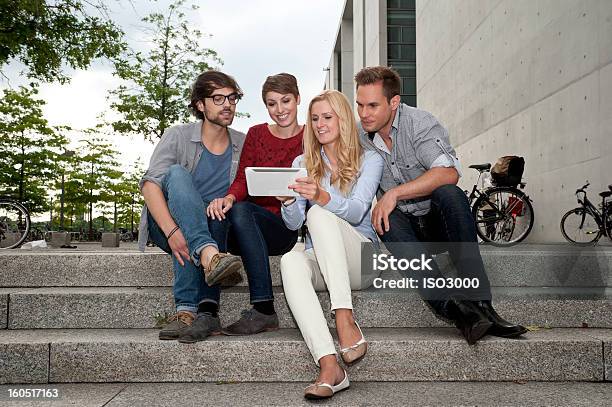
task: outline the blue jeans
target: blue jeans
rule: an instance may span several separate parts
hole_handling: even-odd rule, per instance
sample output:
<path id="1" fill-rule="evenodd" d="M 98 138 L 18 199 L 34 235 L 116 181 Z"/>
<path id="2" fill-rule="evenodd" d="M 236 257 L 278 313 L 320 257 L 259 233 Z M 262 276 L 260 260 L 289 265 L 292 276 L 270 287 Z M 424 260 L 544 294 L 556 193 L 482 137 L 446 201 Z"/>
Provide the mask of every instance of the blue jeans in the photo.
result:
<path id="1" fill-rule="evenodd" d="M 226 214 L 230 224 L 227 244 L 231 252 L 241 256 L 247 275 L 249 286 L 251 303 L 273 300 L 272 284 L 270 272 L 269 256 L 275 256 L 284 254 L 290 251 L 297 241 L 298 231 L 292 231 L 286 227 L 281 217 L 256 204 L 246 201 L 236 202 Z"/>
<path id="2" fill-rule="evenodd" d="M 410 258 L 417 257 L 422 253 L 431 253 L 433 247 L 438 253 L 441 245 L 435 244 L 428 248 L 427 242 L 444 242 L 453 263 L 457 269 L 459 278 L 477 278 L 480 286 L 476 289 L 463 290 L 471 300 L 491 300 L 490 283 L 484 267 L 478 246 L 474 221 L 465 193 L 455 185 L 444 185 L 433 191 L 431 195 L 431 209 L 427 215 L 417 216 L 406 214 L 395 208 L 389 216 L 390 230 L 380 236 L 388 250 L 397 258 Z M 422 298 L 428 301 L 445 301 L 458 290 L 443 288 L 426 288 L 419 284 L 419 292 Z M 419 277 L 432 278 L 444 277 L 433 260 L 431 264 L 432 271 L 419 271 Z"/>
<path id="3" fill-rule="evenodd" d="M 150 214 L 148 216 L 148 224 L 150 239 L 159 247 L 172 256 L 174 267 L 174 275 L 173 292 L 177 311 L 186 311 L 197 312 L 198 305 L 202 302 L 210 302 L 219 303 L 220 295 L 220 285 L 210 286 L 206 284 L 200 264 L 199 251 L 204 247 L 211 245 L 217 247 L 222 252 L 228 251 L 225 245 L 228 225 L 227 221 L 212 220 L 206 216 L 205 207 L 209 204 L 202 200 L 201 196 L 194 186 L 191 175 L 186 169 L 179 165 L 172 165 L 164 178 L 162 185 L 162 190 L 172 217 L 180 228 L 187 242 L 192 261 L 184 261 L 185 265 L 181 266 L 177 259 L 173 256 L 166 237 Z"/>

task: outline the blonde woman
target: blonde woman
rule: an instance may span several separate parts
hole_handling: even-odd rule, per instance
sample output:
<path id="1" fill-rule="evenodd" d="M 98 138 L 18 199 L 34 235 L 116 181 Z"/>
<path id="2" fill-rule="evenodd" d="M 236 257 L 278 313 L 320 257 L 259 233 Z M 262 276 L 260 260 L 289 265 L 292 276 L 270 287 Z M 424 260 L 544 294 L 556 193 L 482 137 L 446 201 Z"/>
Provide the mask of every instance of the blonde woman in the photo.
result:
<path id="1" fill-rule="evenodd" d="M 354 116 L 346 97 L 338 91 L 328 90 L 315 97 L 309 104 L 304 141 L 304 153 L 294 160 L 293 167 L 305 167 L 308 171 L 308 177 L 298 179 L 289 187 L 299 194 L 298 198 L 278 197 L 283 202 L 281 210 L 283 220 L 289 229 L 298 230 L 305 221 L 309 231 L 304 252 L 295 251 L 285 254 L 281 261 L 281 271 L 286 298 L 300 330 L 320 372 L 317 381 L 305 389 L 305 398 L 326 398 L 350 386 L 346 372 L 339 364 L 333 340 L 315 291 L 327 289 L 330 295 L 331 309 L 335 316 L 341 356 L 345 363 L 350 364 L 362 358 L 367 350 L 367 343 L 359 327 L 353 318 L 351 289 L 361 289 L 360 250 L 361 242 L 377 242 L 377 237 L 370 221 L 370 208 L 382 175 L 383 161 L 377 152 L 364 151 L 360 145 Z"/>

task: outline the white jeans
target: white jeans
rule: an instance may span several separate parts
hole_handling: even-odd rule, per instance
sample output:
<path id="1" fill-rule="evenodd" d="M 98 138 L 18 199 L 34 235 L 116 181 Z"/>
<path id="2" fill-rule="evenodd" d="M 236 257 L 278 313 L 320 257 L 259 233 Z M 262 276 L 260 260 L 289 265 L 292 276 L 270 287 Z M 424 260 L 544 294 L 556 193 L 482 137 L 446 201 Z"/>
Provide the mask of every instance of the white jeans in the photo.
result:
<path id="1" fill-rule="evenodd" d="M 338 309 L 352 309 L 351 289 L 362 289 L 361 272 L 361 243 L 371 241 L 355 230 L 348 222 L 315 204 L 308 212 L 306 221 L 314 249 L 302 252 L 294 251 L 284 254 L 281 260 L 281 271 L 284 290 L 287 301 L 304 339 L 317 365 L 320 358 L 326 355 L 336 354 L 335 346 L 315 290 L 320 291 L 326 288 L 329 292 L 332 311 Z"/>

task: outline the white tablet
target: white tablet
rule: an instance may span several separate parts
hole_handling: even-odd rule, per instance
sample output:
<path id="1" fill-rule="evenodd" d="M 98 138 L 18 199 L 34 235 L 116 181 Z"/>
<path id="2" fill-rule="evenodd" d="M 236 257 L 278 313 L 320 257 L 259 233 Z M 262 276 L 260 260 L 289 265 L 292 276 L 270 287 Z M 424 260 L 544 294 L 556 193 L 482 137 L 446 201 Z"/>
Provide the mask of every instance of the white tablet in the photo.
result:
<path id="1" fill-rule="evenodd" d="M 249 196 L 296 196 L 300 195 L 288 188 L 289 185 L 294 184 L 296 179 L 307 176 L 307 170 L 304 168 L 291 168 L 269 167 L 247 167 L 245 171 Z"/>

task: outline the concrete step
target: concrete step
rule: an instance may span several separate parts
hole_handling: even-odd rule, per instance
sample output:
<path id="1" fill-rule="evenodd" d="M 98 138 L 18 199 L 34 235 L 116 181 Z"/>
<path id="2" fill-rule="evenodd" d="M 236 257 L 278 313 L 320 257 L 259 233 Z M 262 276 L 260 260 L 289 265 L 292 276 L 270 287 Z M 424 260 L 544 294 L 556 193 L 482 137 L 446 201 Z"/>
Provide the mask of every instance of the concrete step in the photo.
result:
<path id="1" fill-rule="evenodd" d="M 481 405 L 486 401 L 487 406 L 529 406 L 608 407 L 612 396 L 612 387 L 607 383 L 579 382 L 389 382 L 365 382 L 351 381 L 350 390 L 336 394 L 331 400 L 317 402 L 318 405 L 333 405 L 352 406 L 375 405 L 411 407 L 416 406 L 433 406 L 444 407 L 474 405 Z M 206 395 L 206 405 L 219 406 L 230 404 L 237 407 L 268 406 L 312 406 L 313 402 L 303 399 L 303 390 L 311 382 L 270 382 L 266 383 L 79 383 L 36 385 L 0 385 L 0 394 L 8 395 L 9 389 L 24 389 L 41 388 L 58 391 L 63 405 L 86 407 L 183 406 L 202 406 L 202 401 L 193 395 Z M 0 396 L 0 407 L 9 406 L 11 401 Z M 28 405 L 22 400 L 17 406 Z"/>
<path id="2" fill-rule="evenodd" d="M 180 344 L 176 341 L 158 341 L 158 330 L 2 330 L 0 334 L 0 382 L 5 383 L 145 382 L 240 382 L 311 381 L 317 370 L 298 330 L 282 330 L 245 337 L 229 337 L 219 336 L 191 345 Z M 446 328 L 380 328 L 363 330 L 370 346 L 365 360 L 347 369 L 353 381 L 597 381 L 610 380 L 612 330 L 566 329 L 553 329 L 530 332 L 521 340 L 486 337 L 475 346 L 468 346 L 455 329 Z"/>
<path id="3" fill-rule="evenodd" d="M 174 308 L 171 287 L 148 287 L 144 288 L 124 287 L 51 287 L 45 288 L 8 289 L 8 329 L 112 328 L 153 328 L 156 322 L 155 316 L 173 313 Z M 493 288 L 494 303 L 499 313 L 506 319 L 528 325 L 552 327 L 593 327 L 612 328 L 612 289 L 592 288 Z M 369 289 L 353 292 L 353 303 L 357 320 L 365 327 L 420 327 L 445 326 L 443 322 L 437 320 L 413 290 L 384 291 Z M 244 287 L 236 287 L 223 290 L 221 302 L 221 318 L 225 325 L 239 318 L 240 310 L 250 307 L 248 290 Z M 275 304 L 282 328 L 296 327 L 281 288 L 275 288 Z M 324 310 L 329 310 L 329 299 L 327 291 L 318 294 Z"/>
<path id="4" fill-rule="evenodd" d="M 170 256 L 158 251 L 142 253 L 134 252 L 38 252 L 2 251 L 0 255 L 0 287 L 53 287 L 72 286 L 76 287 L 95 286 L 128 286 L 137 287 L 172 286 L 172 264 Z M 523 250 L 519 248 L 499 249 L 483 246 L 481 250 L 486 269 L 493 286 L 508 287 L 612 287 L 612 250 L 591 248 L 585 249 L 561 248 L 534 250 Z M 280 286 L 280 256 L 270 258 L 273 286 Z M 440 265 L 448 264 L 448 256 L 440 255 Z M 246 280 L 240 284 L 246 286 Z"/>

